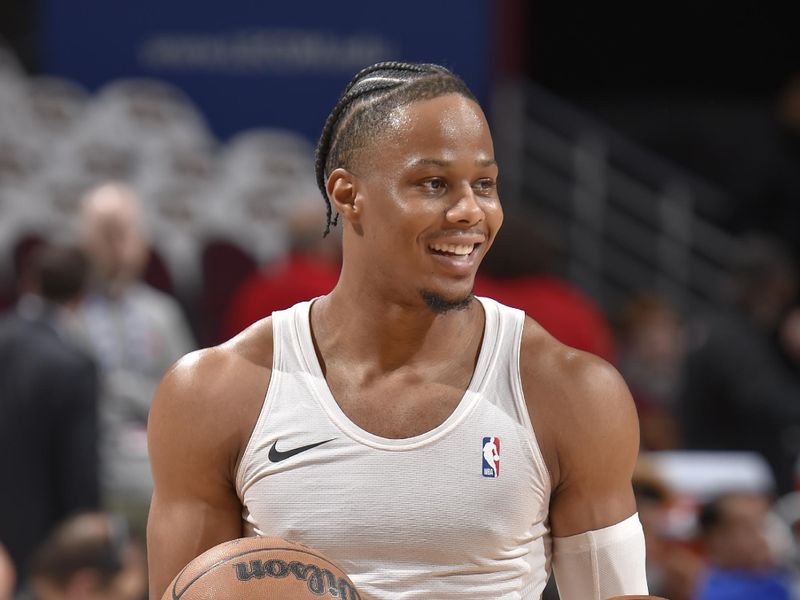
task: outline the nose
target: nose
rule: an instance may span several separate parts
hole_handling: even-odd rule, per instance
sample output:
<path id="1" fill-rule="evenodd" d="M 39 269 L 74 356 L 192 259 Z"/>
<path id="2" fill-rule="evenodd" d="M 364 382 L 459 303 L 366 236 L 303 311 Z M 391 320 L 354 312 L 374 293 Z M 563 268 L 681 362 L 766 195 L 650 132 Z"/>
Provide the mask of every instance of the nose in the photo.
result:
<path id="1" fill-rule="evenodd" d="M 485 217 L 484 211 L 476 196 L 474 191 L 470 185 L 465 185 L 459 192 L 455 202 L 448 210 L 446 215 L 449 222 L 473 226 L 481 222 Z"/>

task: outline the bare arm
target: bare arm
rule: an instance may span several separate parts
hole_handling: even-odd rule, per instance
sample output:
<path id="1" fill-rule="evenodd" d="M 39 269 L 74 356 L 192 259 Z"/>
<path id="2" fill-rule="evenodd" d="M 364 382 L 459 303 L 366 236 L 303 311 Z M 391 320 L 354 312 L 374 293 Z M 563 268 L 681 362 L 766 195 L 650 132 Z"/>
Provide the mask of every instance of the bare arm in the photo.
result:
<path id="1" fill-rule="evenodd" d="M 187 355 L 165 376 L 155 396 L 149 419 L 148 442 L 154 481 L 154 489 L 147 530 L 150 599 L 159 600 L 175 575 L 192 559 L 216 544 L 242 536 L 242 508 L 235 489 L 235 471 L 238 459 L 255 421 L 268 380 L 269 370 L 255 367 L 230 349 L 216 348 Z"/>
<path id="2" fill-rule="evenodd" d="M 561 405 L 560 419 L 562 423 L 556 449 L 558 478 L 554 483 L 550 507 L 550 517 L 553 536 L 563 537 L 598 529 L 618 523 L 636 512 L 631 480 L 638 453 L 639 441 L 638 420 L 634 404 L 626 385 L 616 370 L 610 365 L 589 355 L 570 357 L 565 376 L 569 383 L 565 400 Z"/>
<path id="3" fill-rule="evenodd" d="M 565 599 L 600 600 L 616 595 L 647 592 L 644 558 L 644 540 L 640 524 L 634 515 L 636 508 L 631 479 L 638 452 L 639 429 L 636 411 L 626 385 L 613 367 L 595 356 L 565 347 L 536 328 L 535 324 L 526 328 L 521 359 L 523 387 L 536 434 L 551 477 L 552 489 L 549 510 L 549 519 L 553 537 L 553 567 L 561 597 Z"/>

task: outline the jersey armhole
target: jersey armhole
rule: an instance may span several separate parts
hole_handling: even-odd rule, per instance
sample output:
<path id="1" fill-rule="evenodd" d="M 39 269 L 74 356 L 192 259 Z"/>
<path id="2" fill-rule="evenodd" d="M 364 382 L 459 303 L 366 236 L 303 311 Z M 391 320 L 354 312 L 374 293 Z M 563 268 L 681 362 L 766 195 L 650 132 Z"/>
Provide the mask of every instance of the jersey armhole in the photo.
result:
<path id="1" fill-rule="evenodd" d="M 277 392 L 272 391 L 278 389 L 281 370 L 283 365 L 282 348 L 278 331 L 282 326 L 281 319 L 276 317 L 277 312 L 272 314 L 272 322 L 273 353 L 271 370 L 267 387 L 258 416 L 248 438 L 235 473 L 235 489 L 240 501 L 244 507 L 245 466 L 255 450 L 254 446 L 257 433 L 261 430 L 274 402 L 274 397 Z"/>
<path id="2" fill-rule="evenodd" d="M 511 379 L 511 383 L 515 402 L 524 426 L 529 434 L 529 444 L 535 462 L 544 477 L 548 492 L 552 492 L 552 477 L 540 448 L 534 425 L 535 415 L 531 415 L 526 401 L 521 378 L 521 368 L 522 340 L 526 317 L 523 312 L 515 332 L 512 360 L 514 367 Z"/>

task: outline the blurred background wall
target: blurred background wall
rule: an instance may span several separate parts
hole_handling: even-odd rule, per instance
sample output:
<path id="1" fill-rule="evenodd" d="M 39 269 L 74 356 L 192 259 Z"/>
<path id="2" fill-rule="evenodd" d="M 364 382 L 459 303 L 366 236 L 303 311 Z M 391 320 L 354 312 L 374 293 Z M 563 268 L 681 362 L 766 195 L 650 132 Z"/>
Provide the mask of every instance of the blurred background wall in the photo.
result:
<path id="1" fill-rule="evenodd" d="M 402 5 L 360 2 L 306 2 L 261 4 L 243 1 L 198 3 L 182 0 L 165 4 L 153 0 L 117 5 L 97 0 L 42 0 L 38 12 L 37 27 L 38 63 L 44 72 L 73 79 L 93 90 L 118 77 L 156 77 L 176 84 L 199 104 L 213 130 L 222 140 L 243 129 L 256 126 L 280 126 L 296 130 L 315 140 L 327 115 L 327 107 L 336 101 L 343 85 L 361 66 L 385 60 L 445 62 L 463 77 L 483 100 L 488 97 L 490 66 L 496 40 L 492 27 L 496 14 L 491 2 L 481 0 L 465 4 L 453 0 L 433 3 L 422 0 L 410 0 Z"/>

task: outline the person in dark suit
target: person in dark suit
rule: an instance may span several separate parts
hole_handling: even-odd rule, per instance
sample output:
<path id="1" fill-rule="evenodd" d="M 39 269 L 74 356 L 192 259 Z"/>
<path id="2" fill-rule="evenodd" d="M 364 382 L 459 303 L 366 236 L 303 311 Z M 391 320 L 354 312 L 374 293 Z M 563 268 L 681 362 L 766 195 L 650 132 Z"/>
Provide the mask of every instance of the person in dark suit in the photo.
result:
<path id="1" fill-rule="evenodd" d="M 29 292 L 23 295 L 15 310 L 0 319 L 0 500 L 0 542 L 8 549 L 22 584 L 30 555 L 55 524 L 76 511 L 96 508 L 99 502 L 97 436 L 97 376 L 94 364 L 71 333 L 69 324 L 86 283 L 88 268 L 86 258 L 74 248 L 49 246 L 42 248 L 32 256 L 25 272 Z"/>
<path id="2" fill-rule="evenodd" d="M 781 241 L 771 236 L 750 234 L 741 238 L 740 254 L 735 259 L 731 289 L 735 293 L 729 306 L 695 325 L 684 370 L 682 392 L 677 407 L 685 448 L 704 450 L 743 450 L 760 453 L 770 465 L 775 479 L 775 492 L 780 496 L 795 489 L 797 460 L 800 456 L 798 437 L 800 430 L 800 377 L 789 346 L 796 343 L 797 334 L 787 329 L 787 321 L 797 309 L 800 289 L 797 266 L 790 252 Z"/>

